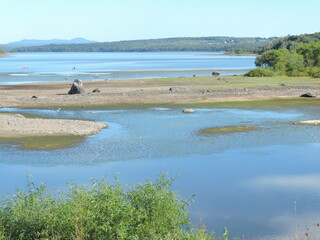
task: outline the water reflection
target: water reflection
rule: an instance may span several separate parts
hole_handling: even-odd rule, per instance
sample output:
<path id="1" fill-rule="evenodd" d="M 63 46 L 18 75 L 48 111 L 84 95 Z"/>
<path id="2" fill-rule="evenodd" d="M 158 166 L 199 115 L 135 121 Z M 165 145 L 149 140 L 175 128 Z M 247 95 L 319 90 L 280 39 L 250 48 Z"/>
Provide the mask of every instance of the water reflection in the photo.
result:
<path id="1" fill-rule="evenodd" d="M 36 182 L 47 181 L 49 188 L 64 188 L 66 181 L 71 180 L 81 184 L 88 184 L 91 177 L 98 178 L 105 176 L 112 182 L 117 175 L 121 183 L 136 183 L 148 178 L 155 179 L 159 172 L 169 172 L 171 176 L 179 176 L 174 186 L 184 198 L 196 195 L 190 214 L 194 223 L 198 225 L 203 223 L 220 234 L 223 228 L 227 227 L 233 235 L 240 237 L 243 233 L 247 239 L 258 237 L 269 239 L 273 237 L 289 237 L 294 236 L 297 224 L 300 232 L 305 224 L 312 225 L 320 214 L 319 188 L 320 174 L 320 163 L 317 158 L 320 153 L 320 132 L 318 126 L 309 126 L 293 125 L 292 122 L 320 118 L 320 113 L 315 108 L 304 108 L 283 110 L 197 109 L 195 114 L 186 115 L 179 109 L 151 108 L 153 109 L 121 110 L 75 111 L 2 109 L 39 115 L 46 117 L 79 119 L 90 119 L 106 123 L 111 127 L 93 136 L 88 137 L 84 143 L 79 144 L 73 148 L 51 151 L 39 151 L 25 150 L 9 145 L 1 145 L 0 160 L 0 193 L 11 193 L 16 187 L 25 188 L 25 173 L 32 174 Z M 253 125 L 262 128 L 257 131 L 214 136 L 202 136 L 197 133 L 202 128 L 217 126 L 240 125 L 248 121 Z M 297 217 L 297 223 L 293 220 Z"/>

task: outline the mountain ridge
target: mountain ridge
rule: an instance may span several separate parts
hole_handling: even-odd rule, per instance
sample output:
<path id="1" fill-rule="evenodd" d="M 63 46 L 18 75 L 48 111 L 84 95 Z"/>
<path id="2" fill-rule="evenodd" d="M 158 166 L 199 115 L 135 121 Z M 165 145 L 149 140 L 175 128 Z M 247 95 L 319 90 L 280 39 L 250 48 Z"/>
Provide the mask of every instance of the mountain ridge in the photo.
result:
<path id="1" fill-rule="evenodd" d="M 87 40 L 88 39 L 77 37 L 79 38 L 74 38 L 69 40 L 65 39 L 50 39 L 46 40 L 34 39 L 25 39 L 18 41 L 10 42 L 6 44 L 3 44 L 3 45 L 11 47 L 18 47 L 27 46 L 39 46 L 55 44 L 80 44 L 93 43 L 97 43 L 97 41 Z"/>

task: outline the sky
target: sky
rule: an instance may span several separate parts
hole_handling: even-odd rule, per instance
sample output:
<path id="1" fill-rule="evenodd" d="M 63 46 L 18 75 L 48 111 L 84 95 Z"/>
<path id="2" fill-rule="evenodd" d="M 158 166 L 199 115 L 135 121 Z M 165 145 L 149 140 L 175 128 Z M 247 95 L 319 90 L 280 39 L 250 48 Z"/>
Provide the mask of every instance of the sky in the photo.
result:
<path id="1" fill-rule="evenodd" d="M 320 0 L 314 0 L 0 0 L 0 44 L 26 39 L 70 39 L 78 37 L 104 42 L 111 41 L 176 37 L 230 36 L 239 37 L 264 37 L 281 36 L 320 32 Z"/>

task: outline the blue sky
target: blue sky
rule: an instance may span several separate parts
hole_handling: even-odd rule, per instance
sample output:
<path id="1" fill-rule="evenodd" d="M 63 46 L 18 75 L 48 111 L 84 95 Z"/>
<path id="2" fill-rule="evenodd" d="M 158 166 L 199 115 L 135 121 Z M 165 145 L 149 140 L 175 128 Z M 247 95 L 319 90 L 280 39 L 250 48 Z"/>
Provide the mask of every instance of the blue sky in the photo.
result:
<path id="1" fill-rule="evenodd" d="M 258 36 L 262 37 L 279 36 L 316 32 L 320 30 L 320 0 L 314 0 L 213 0 L 90 0 L 0 0 L 0 27 L 1 31 L 0 44 L 23 39 L 50 39 L 54 38 L 67 39 L 82 37 L 92 40 L 103 41 L 109 41 L 162 38 L 169 37 L 222 36 L 254 37 Z"/>

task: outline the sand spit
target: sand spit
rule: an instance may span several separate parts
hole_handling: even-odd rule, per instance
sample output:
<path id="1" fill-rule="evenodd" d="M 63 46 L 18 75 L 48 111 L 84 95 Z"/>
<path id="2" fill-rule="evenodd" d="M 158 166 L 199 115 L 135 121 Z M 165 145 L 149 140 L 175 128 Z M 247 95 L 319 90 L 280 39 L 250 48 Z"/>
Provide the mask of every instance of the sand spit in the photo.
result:
<path id="1" fill-rule="evenodd" d="M 39 136 L 45 136 L 68 135 L 83 136 L 95 134 L 100 130 L 107 127 L 107 125 L 100 123 L 90 121 L 76 120 L 54 119 L 27 118 L 20 114 L 14 114 L 0 114 L 0 137 L 16 137 Z"/>

